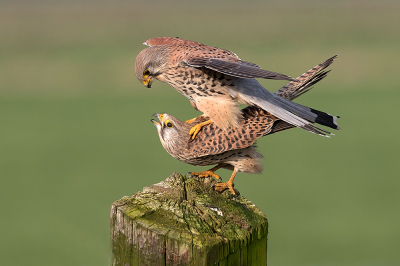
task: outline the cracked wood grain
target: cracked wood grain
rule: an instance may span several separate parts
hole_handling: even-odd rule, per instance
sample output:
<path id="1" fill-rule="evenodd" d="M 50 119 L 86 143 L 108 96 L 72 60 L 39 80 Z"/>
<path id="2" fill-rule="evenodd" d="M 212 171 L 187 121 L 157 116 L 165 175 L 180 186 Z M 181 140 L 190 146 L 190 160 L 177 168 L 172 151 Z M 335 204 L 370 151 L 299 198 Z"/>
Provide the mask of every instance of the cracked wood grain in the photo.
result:
<path id="1" fill-rule="evenodd" d="M 229 191 L 222 193 L 216 192 L 211 188 L 216 181 L 210 178 L 189 178 L 177 173 L 172 173 L 166 180 L 148 187 L 130 197 L 125 197 L 113 203 L 110 210 L 111 220 L 111 247 L 112 256 L 111 265 L 115 266 L 158 265 L 221 265 L 266 265 L 267 255 L 267 241 L 268 223 L 264 214 L 253 204 L 243 197 L 233 198 Z"/>

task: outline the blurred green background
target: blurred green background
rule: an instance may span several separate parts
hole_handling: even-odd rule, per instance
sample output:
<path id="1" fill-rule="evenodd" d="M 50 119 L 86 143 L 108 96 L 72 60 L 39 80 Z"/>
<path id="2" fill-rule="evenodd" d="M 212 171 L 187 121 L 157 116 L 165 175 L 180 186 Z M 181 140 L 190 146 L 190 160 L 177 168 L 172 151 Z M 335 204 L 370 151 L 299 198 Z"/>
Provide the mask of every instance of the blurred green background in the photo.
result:
<path id="1" fill-rule="evenodd" d="M 109 207 L 113 201 L 163 180 L 174 171 L 182 173 L 207 169 L 186 165 L 172 158 L 163 149 L 150 119 L 154 112 L 168 112 L 184 120 L 199 115 L 184 97 L 163 83 L 157 82 L 148 90 L 134 76 L 135 56 L 146 47 L 141 44 L 149 38 L 162 36 L 181 37 L 234 51 L 244 60 L 256 63 L 266 69 L 295 77 L 335 54 L 340 56 L 330 68 L 334 70 L 313 90 L 296 101 L 340 116 L 339 125 L 343 128 L 330 140 L 299 129 L 294 129 L 260 139 L 258 143 L 260 152 L 264 154 L 264 173 L 260 175 L 238 174 L 234 184 L 241 194 L 255 203 L 267 216 L 270 221 L 268 255 L 269 265 L 400 265 L 399 125 L 398 121 L 400 92 L 398 83 L 400 51 L 400 1 L 394 1 L 183 1 L 85 1 L 1 1 L 0 6 L 0 171 L 1 178 L 0 265 L 108 265 L 110 259 L 109 236 Z M 271 91 L 279 89 L 286 82 L 263 80 L 262 84 Z M 231 173 L 222 169 L 220 173 L 226 181 Z"/>

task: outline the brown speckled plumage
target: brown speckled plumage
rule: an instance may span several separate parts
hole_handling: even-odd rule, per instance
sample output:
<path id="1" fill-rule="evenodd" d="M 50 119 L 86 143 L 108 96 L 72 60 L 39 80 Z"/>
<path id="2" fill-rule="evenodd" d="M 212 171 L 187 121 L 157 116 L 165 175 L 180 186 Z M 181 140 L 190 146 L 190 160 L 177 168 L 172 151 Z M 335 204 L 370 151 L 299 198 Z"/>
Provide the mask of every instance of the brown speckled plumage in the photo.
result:
<path id="1" fill-rule="evenodd" d="M 238 127 L 229 129 L 224 131 L 215 124 L 210 124 L 202 128 L 202 129 L 193 141 L 188 134 L 192 126 L 203 122 L 208 119 L 205 117 L 199 117 L 190 124 L 183 122 L 169 114 L 154 114 L 159 118 L 160 122 L 152 120 L 157 128 L 162 145 L 170 155 L 179 160 L 186 163 L 198 166 L 205 166 L 217 164 L 217 167 L 205 172 L 195 173 L 201 176 L 212 176 L 219 178 L 214 172 L 221 167 L 234 171 L 229 182 L 220 184 L 217 189 L 221 191 L 228 188 L 234 193 L 232 180 L 237 172 L 254 173 L 261 173 L 262 169 L 260 162 L 262 155 L 255 150 L 254 143 L 260 137 L 294 127 L 294 126 L 282 120 L 260 108 L 253 106 L 249 106 L 240 111 L 243 118 Z M 312 85 L 323 79 L 329 71 L 323 70 L 332 63 L 334 58 L 332 58 L 313 68 L 297 78 L 298 82 L 292 81 L 280 89 L 276 93 L 287 99 L 292 100 L 305 92 L 310 90 Z"/>
<path id="2" fill-rule="evenodd" d="M 312 124 L 318 123 L 335 129 L 339 129 L 336 123 L 336 117 L 292 102 L 279 95 L 271 93 L 261 86 L 255 79 L 260 78 L 282 80 L 294 80 L 288 76 L 265 70 L 255 64 L 241 60 L 235 53 L 226 50 L 183 39 L 166 37 L 161 37 L 148 40 L 143 44 L 150 46 L 139 53 L 136 59 L 135 70 L 137 78 L 149 88 L 154 78 L 168 84 L 190 100 L 193 107 L 200 111 L 221 129 L 225 130 L 237 128 L 241 123 L 241 112 L 238 103 L 259 107 L 291 125 L 302 128 L 311 132 L 326 136 L 332 134 Z"/>

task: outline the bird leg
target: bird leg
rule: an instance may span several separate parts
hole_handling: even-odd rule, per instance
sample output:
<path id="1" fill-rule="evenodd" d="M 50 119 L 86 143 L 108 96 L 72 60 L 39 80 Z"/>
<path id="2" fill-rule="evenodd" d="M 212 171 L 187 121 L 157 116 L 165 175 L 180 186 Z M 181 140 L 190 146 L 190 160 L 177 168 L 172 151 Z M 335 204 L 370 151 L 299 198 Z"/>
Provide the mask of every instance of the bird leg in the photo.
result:
<path id="1" fill-rule="evenodd" d="M 213 168 L 206 171 L 198 172 L 191 172 L 190 175 L 195 175 L 199 177 L 213 177 L 217 179 L 221 179 L 219 175 L 214 174 L 214 172 L 221 168 L 223 166 L 220 164 L 216 165 L 218 166 L 213 167 Z"/>
<path id="2" fill-rule="evenodd" d="M 201 119 L 203 116 L 203 119 L 207 119 L 209 117 L 204 116 L 204 114 L 203 113 L 202 115 L 195 117 L 191 119 L 185 121 L 185 123 L 192 123 L 197 119 Z"/>
<path id="3" fill-rule="evenodd" d="M 197 119 L 199 117 L 196 117 L 185 121 L 185 123 L 191 123 Z"/>
<path id="4" fill-rule="evenodd" d="M 220 192 L 222 192 L 226 189 L 229 188 L 229 189 L 234 196 L 235 194 L 235 192 L 233 188 L 234 186 L 233 180 L 235 177 L 237 173 L 237 169 L 235 168 L 229 180 L 225 183 L 217 183 L 214 188 L 216 190 Z"/>
<path id="5" fill-rule="evenodd" d="M 189 132 L 189 135 L 192 135 L 192 139 L 196 139 L 195 138 L 199 132 L 202 128 L 203 127 L 207 125 L 212 123 L 212 121 L 211 120 L 207 120 L 207 121 L 200 123 L 192 127 Z"/>

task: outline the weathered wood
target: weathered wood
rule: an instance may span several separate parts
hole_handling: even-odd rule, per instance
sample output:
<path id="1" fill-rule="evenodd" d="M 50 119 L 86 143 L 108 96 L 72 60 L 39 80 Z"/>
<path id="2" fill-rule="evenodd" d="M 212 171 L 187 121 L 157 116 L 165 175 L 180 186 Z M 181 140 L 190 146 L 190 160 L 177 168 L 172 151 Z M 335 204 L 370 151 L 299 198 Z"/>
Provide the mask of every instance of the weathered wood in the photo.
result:
<path id="1" fill-rule="evenodd" d="M 111 264 L 115 266 L 182 265 L 241 265 L 266 265 L 267 257 L 267 240 L 268 222 L 264 214 L 253 204 L 241 196 L 234 198 L 228 189 L 224 193 L 215 192 L 211 186 L 217 182 L 210 178 L 187 178 L 177 173 L 174 173 L 164 181 L 148 187 L 130 197 L 124 197 L 111 205 L 111 236 L 112 258 Z"/>

